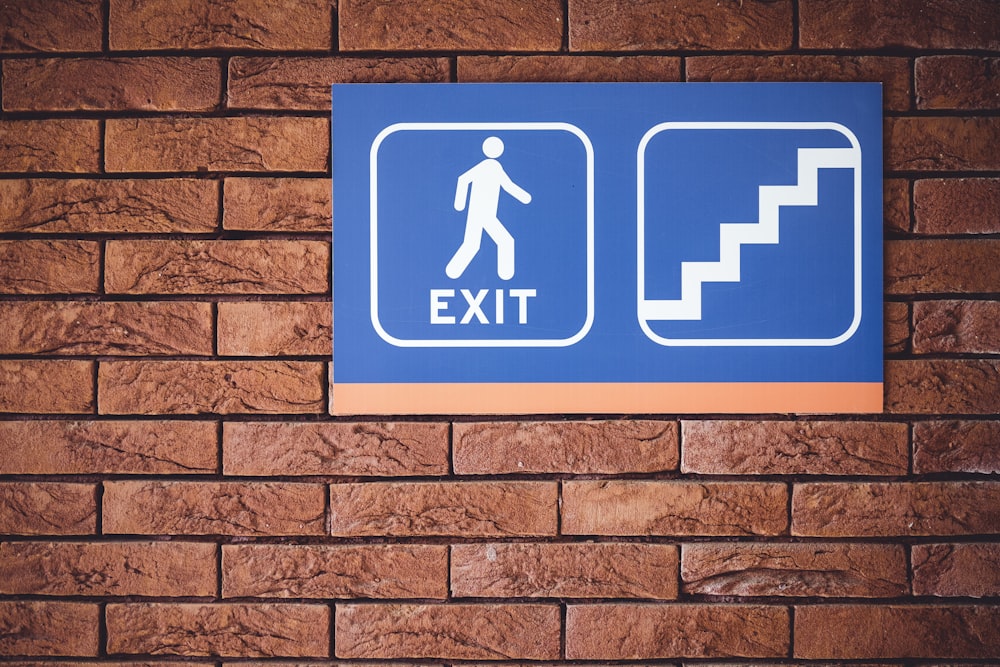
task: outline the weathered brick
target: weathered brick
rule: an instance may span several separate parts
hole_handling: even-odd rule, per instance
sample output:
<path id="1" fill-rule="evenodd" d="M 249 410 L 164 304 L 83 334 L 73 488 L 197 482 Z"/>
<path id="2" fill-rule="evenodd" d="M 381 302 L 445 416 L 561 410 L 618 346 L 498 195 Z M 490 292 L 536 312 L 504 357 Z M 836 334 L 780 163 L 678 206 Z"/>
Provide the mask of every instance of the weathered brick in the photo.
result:
<path id="1" fill-rule="evenodd" d="M 792 3 L 787 0 L 768 2 L 722 3 L 711 0 L 688 0 L 672 4 L 656 0 L 569 0 L 569 42 L 571 51 L 619 51 L 684 49 L 691 50 L 773 50 L 786 49 L 792 47 L 793 27 Z"/>
<path id="2" fill-rule="evenodd" d="M 94 407 L 93 363 L 84 361 L 42 360 L 30 359 L 26 360 L 0 360 L 0 412 L 25 413 L 91 413 Z"/>
<path id="3" fill-rule="evenodd" d="M 909 590 L 905 552 L 901 545 L 839 544 L 818 543 L 765 544 L 702 543 L 682 545 L 681 573 L 684 593 L 732 596 L 880 597 L 894 597 L 907 594 Z"/>
<path id="4" fill-rule="evenodd" d="M 104 414 L 165 414 L 312 413 L 323 412 L 324 365 L 318 362 L 236 361 L 200 362 L 196 361 L 124 361 L 101 363 L 99 370 L 99 413 Z"/>
<path id="5" fill-rule="evenodd" d="M 11 60 L 3 62 L 3 109 L 9 111 L 141 110 L 150 111 L 208 111 L 217 107 L 221 99 L 222 64 L 218 59 L 177 57 L 153 57 L 147 58 L 62 58 Z"/>
<path id="6" fill-rule="evenodd" d="M 1000 431 L 1000 421 L 949 420 L 944 421 L 916 422 L 913 427 L 913 462 L 914 472 L 919 474 L 945 472 L 984 473 L 989 474 L 1000 473 Z"/>
<path id="7" fill-rule="evenodd" d="M 997 414 L 1000 410 L 1000 361 L 983 359 L 979 360 L 891 360 L 885 364 L 886 411 L 891 413 L 942 414 Z"/>
<path id="8" fill-rule="evenodd" d="M 213 422 L 117 421 L 67 421 L 31 420 L 0 422 L 0 474 L 198 474 L 215 472 L 217 457 L 216 426 Z"/>
<path id="9" fill-rule="evenodd" d="M 914 353 L 982 353 L 993 354 L 1000 353 L 1000 328 L 996 327 L 1000 319 L 1000 302 L 964 300 L 960 301 L 920 301 L 914 304 L 914 326 L 913 347 Z"/>
<path id="10" fill-rule="evenodd" d="M 53 482 L 38 483 L 0 482 L 0 533 L 15 535 L 82 535 L 95 533 L 97 511 L 95 486 L 88 484 L 57 483 Z"/>
<path id="11" fill-rule="evenodd" d="M 49 52 L 64 51 L 101 51 L 103 27 L 101 0 L 19 0 L 0 4 L 0 52 L 12 53 L 45 51 Z"/>
<path id="12" fill-rule="evenodd" d="M 893 354 L 907 352 L 911 335 L 909 306 L 905 303 L 891 302 L 885 302 L 883 315 L 884 321 L 884 349 L 886 354 Z"/>
<path id="13" fill-rule="evenodd" d="M 331 232 L 332 197 L 330 180 L 325 178 L 230 178 L 225 180 L 223 226 L 227 229 L 278 232 Z"/>
<path id="14" fill-rule="evenodd" d="M 667 56 L 572 56 L 538 55 L 526 56 L 506 55 L 502 56 L 459 56 L 458 61 L 458 79 L 463 82 L 555 82 L 574 81 L 581 82 L 680 81 L 680 58 Z"/>
<path id="15" fill-rule="evenodd" d="M 488 474 L 561 472 L 585 474 L 611 473 L 652 472 L 678 469 L 678 431 L 676 422 L 644 421 L 589 421 L 585 422 L 536 422 L 456 423 L 453 428 L 455 474 Z"/>
<path id="16" fill-rule="evenodd" d="M 336 606 L 336 658 L 360 658 L 396 659 L 403 658 L 432 658 L 470 660 L 554 660 L 559 657 L 560 631 L 560 608 L 555 605 L 523 604 L 465 605 L 348 604 Z"/>
<path id="17" fill-rule="evenodd" d="M 788 528 L 786 485 L 776 483 L 712 483 L 632 481 L 568 481 L 563 483 L 562 508 L 562 533 L 570 535 L 780 535 Z"/>
<path id="18" fill-rule="evenodd" d="M 340 48 L 346 51 L 372 50 L 407 51 L 422 50 L 477 51 L 557 51 L 561 46 L 564 20 L 562 3 L 558 0 L 401 0 L 339 0 L 339 26 Z"/>
<path id="19" fill-rule="evenodd" d="M 626 598 L 674 599 L 677 595 L 678 550 L 676 546 L 653 544 L 497 544 L 455 545 L 451 547 L 451 593 L 457 597 L 513 597 Z"/>
<path id="20" fill-rule="evenodd" d="M 886 231 L 906 233 L 911 230 L 910 195 L 911 189 L 909 181 L 905 179 L 890 178 L 883 181 L 883 221 Z"/>
<path id="21" fill-rule="evenodd" d="M 228 107 L 239 109 L 300 110 L 331 110 L 331 83 L 341 83 L 443 82 L 449 80 L 450 64 L 447 58 L 411 58 L 287 57 L 282 58 L 260 57 L 237 57 L 230 60 L 229 71 Z"/>
<path id="22" fill-rule="evenodd" d="M 330 598 L 446 598 L 448 590 L 448 555 L 446 546 L 418 545 L 228 545 L 223 547 L 223 596 L 228 597 Z"/>
<path id="23" fill-rule="evenodd" d="M 329 653 L 331 616 L 329 606 L 314 604 L 240 604 L 143 603 L 139 604 L 109 604 L 106 609 L 107 627 L 107 649 L 110 654 L 134 654 L 243 657 L 327 657 Z"/>
<path id="24" fill-rule="evenodd" d="M 0 544 L 0 593 L 7 595 L 114 596 L 210 596 L 216 594 L 216 546 L 212 544 L 153 542 L 125 543 L 72 543 L 16 542 Z"/>
<path id="25" fill-rule="evenodd" d="M 100 125 L 98 120 L 62 119 L 44 120 L 0 120 L 0 172 L 12 173 L 17 172 L 35 173 L 40 172 L 91 173 L 99 172 Z"/>
<path id="26" fill-rule="evenodd" d="M 914 200 L 915 232 L 922 234 L 992 234 L 1000 232 L 1000 222 L 996 214 L 1000 207 L 1000 178 L 962 178 L 958 179 L 922 179 L 915 182 L 913 190 Z"/>
<path id="27" fill-rule="evenodd" d="M 968 293 L 1000 292 L 1000 240 L 986 239 L 923 239 L 925 240 L 886 241 L 885 266 L 885 289 L 887 294 Z"/>
<path id="28" fill-rule="evenodd" d="M 938 0 L 916 4 L 910 0 L 882 0 L 876 4 L 865 0 L 801 0 L 799 9 L 800 45 L 804 48 L 865 49 L 896 47 L 915 49 L 1000 49 L 1000 7 L 991 0 Z"/>
<path id="29" fill-rule="evenodd" d="M 332 9 L 336 0 L 298 0 L 292 3 L 263 3 L 252 0 L 110 0 L 109 41 L 111 50 L 197 49 L 312 50 L 329 50 L 332 45 Z"/>
<path id="30" fill-rule="evenodd" d="M 928 56 L 915 59 L 915 80 L 918 109 L 1000 109 L 1000 80 L 995 73 L 1000 66 L 1000 59 L 976 56 Z"/>
<path id="31" fill-rule="evenodd" d="M 911 89 L 909 59 L 896 57 L 856 56 L 815 56 L 781 55 L 761 56 L 728 55 L 724 56 L 697 56 L 686 58 L 686 80 L 719 82 L 738 81 L 782 82 L 795 81 L 882 82 L 883 107 L 894 110 L 906 110 L 910 108 Z"/>
<path id="32" fill-rule="evenodd" d="M 284 302 L 257 302 L 237 303 L 218 304 L 218 351 L 221 356 L 265 356 L 269 357 L 315 355 L 330 356 L 332 348 L 332 308 L 329 302 L 288 303 Z"/>
<path id="33" fill-rule="evenodd" d="M 329 289 L 330 243 L 322 241 L 290 240 L 222 240 L 204 241 L 136 240 L 132 241 L 108 241 L 106 251 L 105 288 L 109 293 L 126 294 L 321 294 Z"/>
<path id="34" fill-rule="evenodd" d="M 485 482 L 441 483 L 427 482 L 423 483 L 353 483 L 333 484 L 330 488 L 331 531 L 334 536 L 454 536 L 470 537 L 533 536 L 555 535 L 557 522 L 557 484 L 547 482 Z"/>
<path id="35" fill-rule="evenodd" d="M 1000 545 L 993 543 L 964 543 L 960 544 L 945 544 L 913 545 L 912 550 L 913 588 L 914 595 L 926 595 L 948 597 L 970 596 L 975 597 L 995 596 L 1000 595 Z"/>
<path id="36" fill-rule="evenodd" d="M 1000 504 L 1000 484 L 987 482 L 900 482 L 893 483 L 812 483 L 795 485 L 792 498 L 792 534 L 797 535 L 827 537 L 898 536 L 929 535 L 963 535 L 1000 532 L 1000 524 L 997 520 L 997 508 Z"/>
<path id="37" fill-rule="evenodd" d="M 308 423 L 243 422 L 224 424 L 223 469 L 227 475 L 254 476 L 283 475 L 289 476 L 306 475 L 414 476 L 425 475 L 446 475 L 448 471 L 448 427 L 446 423 L 407 422 L 384 423 Z"/>
<path id="38" fill-rule="evenodd" d="M 906 424 L 862 422 L 829 422 L 743 421 L 683 421 L 683 458 L 681 468 L 683 472 L 710 474 L 757 474 L 906 475 L 908 464 L 908 428 Z"/>
<path id="39" fill-rule="evenodd" d="M 573 660 L 626 660 L 672 658 L 747 658 L 786 657 L 790 643 L 790 622 L 788 608 L 768 606 L 672 604 L 668 605 L 638 604 L 601 604 L 597 605 L 569 605 L 566 619 L 566 658 Z"/>
<path id="40" fill-rule="evenodd" d="M 824 605 L 795 607 L 795 657 L 807 659 L 950 658 L 993 658 L 1000 652 L 1000 606 L 928 606 L 924 605 L 902 606 Z"/>
<path id="41" fill-rule="evenodd" d="M 105 167 L 110 172 L 225 171 L 229 172 L 290 171 L 326 172 L 329 159 L 330 124 L 327 118 L 275 117 L 111 119 L 107 121 Z"/>
<path id="42" fill-rule="evenodd" d="M 283 483 L 114 481 L 105 483 L 103 502 L 103 527 L 106 534 L 185 535 L 320 535 L 324 533 L 324 485 Z"/>
<path id="43" fill-rule="evenodd" d="M 0 319 L 7 328 L 7 336 L 0 338 L 0 354 L 85 355 L 212 355 L 212 309 L 209 303 L 159 302 L 138 303 L 124 302 L 46 302 L 0 302 Z"/>
<path id="44" fill-rule="evenodd" d="M 0 232 L 72 233 L 204 233 L 216 230 L 218 215 L 218 182 L 200 179 L 124 180 L 44 179 L 14 179 L 0 181 Z"/>
<path id="45" fill-rule="evenodd" d="M 1000 154 L 993 149 L 1000 141 L 1000 117 L 889 117 L 885 124 L 886 168 L 890 170 L 909 171 L 981 171 L 1000 170 Z"/>
<path id="46" fill-rule="evenodd" d="M 60 240 L 19 240 L 15 241 L 0 241 L 0 294 L 71 294 L 96 292 L 99 287 L 100 255 L 100 244 L 92 241 Z"/>
<path id="47" fill-rule="evenodd" d="M 63 602 L 19 601 L 0 601 L 0 656 L 97 656 L 99 648 L 99 623 L 100 609 L 97 604 Z"/>

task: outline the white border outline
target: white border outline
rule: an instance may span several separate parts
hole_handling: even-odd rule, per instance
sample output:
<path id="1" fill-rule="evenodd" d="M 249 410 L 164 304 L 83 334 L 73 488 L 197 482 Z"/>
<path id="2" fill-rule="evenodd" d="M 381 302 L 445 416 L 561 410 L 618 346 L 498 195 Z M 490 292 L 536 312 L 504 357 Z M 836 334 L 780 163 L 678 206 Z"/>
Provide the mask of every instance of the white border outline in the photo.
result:
<path id="1" fill-rule="evenodd" d="M 637 314 L 640 326 L 648 338 L 661 345 L 672 346 L 836 346 L 850 339 L 859 328 L 862 316 L 862 260 L 861 169 L 862 159 L 860 143 L 852 131 L 843 125 L 833 122 L 665 122 L 656 125 L 646 132 L 639 144 L 637 152 Z M 854 313 L 852 321 L 848 328 L 838 336 L 823 339 L 807 338 L 778 339 L 774 338 L 698 339 L 683 339 L 662 337 L 651 330 L 647 320 L 641 316 L 645 295 L 645 203 L 645 150 L 651 139 L 661 132 L 674 129 L 690 130 L 734 129 L 739 130 L 832 130 L 838 132 L 848 139 L 857 154 L 854 177 Z"/>
<path id="2" fill-rule="evenodd" d="M 594 278 L 594 151 L 589 137 L 577 126 L 562 122 L 505 122 L 491 123 L 469 122 L 406 122 L 393 124 L 383 129 L 375 138 L 370 149 L 370 280 L 371 288 L 370 315 L 373 326 L 380 337 L 386 342 L 397 347 L 439 347 L 462 348 L 485 347 L 568 347 L 578 342 L 589 332 L 594 320 L 595 283 Z M 393 336 L 384 329 L 378 316 L 377 217 L 377 152 L 384 140 L 393 133 L 412 130 L 512 131 L 521 130 L 541 130 L 570 132 L 580 140 L 586 152 L 587 264 L 587 316 L 580 330 L 571 337 L 562 339 L 400 339 Z"/>

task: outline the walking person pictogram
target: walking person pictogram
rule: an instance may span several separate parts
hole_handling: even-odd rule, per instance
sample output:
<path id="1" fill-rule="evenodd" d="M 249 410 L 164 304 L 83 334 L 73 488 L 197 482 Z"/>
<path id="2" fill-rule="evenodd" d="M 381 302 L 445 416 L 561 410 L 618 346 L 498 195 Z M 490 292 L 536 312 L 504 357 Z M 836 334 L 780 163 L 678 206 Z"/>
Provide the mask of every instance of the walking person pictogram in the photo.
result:
<path id="1" fill-rule="evenodd" d="M 497 159 L 504 152 L 504 144 L 500 138 L 491 135 L 482 143 L 482 150 L 486 158 L 458 177 L 454 207 L 457 212 L 467 209 L 466 228 L 463 242 L 446 267 L 446 275 L 453 279 L 459 278 L 479 252 L 484 231 L 497 245 L 497 275 L 504 280 L 512 279 L 515 271 L 514 254 L 514 238 L 498 219 L 498 211 L 500 191 L 505 191 L 523 204 L 531 203 L 531 195 L 513 182 Z"/>

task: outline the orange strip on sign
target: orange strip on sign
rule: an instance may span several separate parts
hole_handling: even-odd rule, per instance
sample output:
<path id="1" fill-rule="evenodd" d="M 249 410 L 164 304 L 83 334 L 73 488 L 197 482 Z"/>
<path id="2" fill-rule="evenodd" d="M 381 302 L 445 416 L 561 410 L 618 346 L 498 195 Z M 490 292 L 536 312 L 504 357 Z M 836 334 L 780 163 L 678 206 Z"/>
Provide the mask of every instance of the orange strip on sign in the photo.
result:
<path id="1" fill-rule="evenodd" d="M 330 414 L 336 415 L 389 414 L 533 414 L 588 413 L 875 413 L 883 411 L 883 383 L 790 383 L 490 383 L 334 384 L 331 388 Z"/>

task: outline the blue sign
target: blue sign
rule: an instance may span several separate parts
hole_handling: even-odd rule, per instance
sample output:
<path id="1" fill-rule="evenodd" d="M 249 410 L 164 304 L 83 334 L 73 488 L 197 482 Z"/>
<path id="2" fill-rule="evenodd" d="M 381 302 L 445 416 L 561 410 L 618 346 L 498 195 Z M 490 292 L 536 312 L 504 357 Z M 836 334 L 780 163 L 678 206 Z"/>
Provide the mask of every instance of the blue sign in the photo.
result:
<path id="1" fill-rule="evenodd" d="M 880 412 L 882 396 L 881 101 L 879 84 L 350 84 L 333 86 L 334 283 L 334 347 L 331 406 L 333 414 L 755 412 Z"/>

